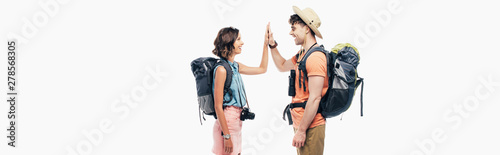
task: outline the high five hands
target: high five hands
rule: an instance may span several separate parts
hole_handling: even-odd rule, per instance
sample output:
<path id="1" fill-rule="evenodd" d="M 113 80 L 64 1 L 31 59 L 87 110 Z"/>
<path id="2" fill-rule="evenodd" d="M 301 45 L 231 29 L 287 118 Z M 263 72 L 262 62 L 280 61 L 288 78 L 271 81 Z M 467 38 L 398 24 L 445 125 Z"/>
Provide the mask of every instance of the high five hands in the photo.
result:
<path id="1" fill-rule="evenodd" d="M 275 45 L 275 41 L 273 35 L 273 34 L 270 27 L 270 23 L 269 21 L 266 28 L 265 39 L 265 43 L 266 43 L 271 46 L 274 46 Z"/>

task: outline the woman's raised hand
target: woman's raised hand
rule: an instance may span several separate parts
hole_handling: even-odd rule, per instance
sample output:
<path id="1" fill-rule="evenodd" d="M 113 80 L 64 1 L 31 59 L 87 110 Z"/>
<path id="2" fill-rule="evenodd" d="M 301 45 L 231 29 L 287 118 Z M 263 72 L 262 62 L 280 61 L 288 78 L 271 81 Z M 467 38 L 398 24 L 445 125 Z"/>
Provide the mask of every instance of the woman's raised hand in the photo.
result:
<path id="1" fill-rule="evenodd" d="M 267 44 L 269 43 L 269 37 L 270 27 L 270 23 L 269 21 L 266 27 L 265 38 L 265 39 L 264 43 Z"/>
<path id="2" fill-rule="evenodd" d="M 274 42 L 273 34 L 271 30 L 270 23 L 268 23 L 267 28 L 267 38 L 268 44 L 272 46 L 275 45 L 275 40 Z"/>

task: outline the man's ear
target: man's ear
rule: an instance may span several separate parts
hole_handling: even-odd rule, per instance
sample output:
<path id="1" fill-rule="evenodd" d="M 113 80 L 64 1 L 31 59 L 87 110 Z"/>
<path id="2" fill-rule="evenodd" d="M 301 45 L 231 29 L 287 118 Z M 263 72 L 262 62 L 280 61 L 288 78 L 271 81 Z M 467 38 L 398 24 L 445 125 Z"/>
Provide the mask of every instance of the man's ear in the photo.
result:
<path id="1" fill-rule="evenodd" d="M 311 30 L 310 27 L 304 24 L 304 25 L 301 26 L 306 28 L 306 31 L 305 29 L 306 33 L 306 34 L 310 33 Z"/>

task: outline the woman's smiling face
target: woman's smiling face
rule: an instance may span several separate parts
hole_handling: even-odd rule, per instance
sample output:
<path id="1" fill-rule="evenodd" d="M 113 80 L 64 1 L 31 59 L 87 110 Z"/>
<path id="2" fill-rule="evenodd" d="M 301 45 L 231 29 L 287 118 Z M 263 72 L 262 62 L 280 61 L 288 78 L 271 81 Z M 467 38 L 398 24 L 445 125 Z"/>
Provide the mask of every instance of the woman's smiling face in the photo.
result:
<path id="1" fill-rule="evenodd" d="M 238 36 L 233 45 L 234 46 L 234 50 L 233 48 L 235 54 L 240 54 L 242 50 L 242 45 L 243 47 L 244 43 L 241 39 L 241 35 L 242 34 L 238 33 Z"/>

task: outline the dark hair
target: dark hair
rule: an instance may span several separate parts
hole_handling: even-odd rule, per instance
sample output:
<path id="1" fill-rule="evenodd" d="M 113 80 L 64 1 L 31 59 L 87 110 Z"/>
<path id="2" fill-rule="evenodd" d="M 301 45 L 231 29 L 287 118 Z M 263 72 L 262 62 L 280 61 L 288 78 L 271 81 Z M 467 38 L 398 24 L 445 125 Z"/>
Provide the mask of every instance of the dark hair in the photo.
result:
<path id="1" fill-rule="evenodd" d="M 212 51 L 212 53 L 221 58 L 223 58 L 227 59 L 233 52 L 234 47 L 234 43 L 237 39 L 238 38 L 239 30 L 235 28 L 231 27 L 227 27 L 223 28 L 219 31 L 214 43 L 215 48 Z"/>
<path id="2" fill-rule="evenodd" d="M 289 24 L 293 25 L 296 24 L 296 23 L 301 25 L 302 26 L 307 26 L 305 22 L 296 14 L 292 14 L 294 15 L 291 15 L 289 20 Z M 314 30 L 313 32 L 311 28 L 311 31 L 310 31 L 313 36 L 315 36 Z"/>

